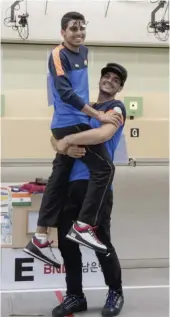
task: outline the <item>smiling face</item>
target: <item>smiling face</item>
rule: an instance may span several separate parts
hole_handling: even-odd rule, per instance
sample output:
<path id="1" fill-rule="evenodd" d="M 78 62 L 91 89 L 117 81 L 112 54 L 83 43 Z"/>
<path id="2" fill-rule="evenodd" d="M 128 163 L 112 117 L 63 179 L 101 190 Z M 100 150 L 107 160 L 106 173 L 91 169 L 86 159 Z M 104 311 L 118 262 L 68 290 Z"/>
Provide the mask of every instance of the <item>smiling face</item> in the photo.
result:
<path id="1" fill-rule="evenodd" d="M 64 39 L 64 41 L 67 45 L 67 43 L 71 46 L 76 48 L 81 46 L 84 42 L 86 35 L 86 26 L 85 21 L 79 20 L 70 20 L 68 24 L 66 29 L 65 30 L 61 30 L 61 33 Z"/>
<path id="2" fill-rule="evenodd" d="M 100 92 L 101 92 L 107 95 L 108 96 L 113 97 L 117 94 L 116 93 L 122 91 L 121 80 L 118 75 L 112 72 L 107 72 L 106 74 L 101 77 L 99 84 L 99 88 Z"/>

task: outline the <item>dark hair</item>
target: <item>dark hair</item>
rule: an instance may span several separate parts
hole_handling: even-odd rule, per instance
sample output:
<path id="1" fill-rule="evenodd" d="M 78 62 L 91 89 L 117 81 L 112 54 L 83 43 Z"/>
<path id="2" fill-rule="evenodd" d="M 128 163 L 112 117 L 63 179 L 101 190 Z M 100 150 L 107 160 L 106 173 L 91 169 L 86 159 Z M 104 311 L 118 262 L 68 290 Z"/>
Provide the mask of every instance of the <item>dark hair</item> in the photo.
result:
<path id="1" fill-rule="evenodd" d="M 72 20 L 80 20 L 84 22 L 85 22 L 85 18 L 81 13 L 77 12 L 69 12 L 67 13 L 62 17 L 61 22 L 61 29 L 66 30 L 67 27 L 69 22 Z"/>

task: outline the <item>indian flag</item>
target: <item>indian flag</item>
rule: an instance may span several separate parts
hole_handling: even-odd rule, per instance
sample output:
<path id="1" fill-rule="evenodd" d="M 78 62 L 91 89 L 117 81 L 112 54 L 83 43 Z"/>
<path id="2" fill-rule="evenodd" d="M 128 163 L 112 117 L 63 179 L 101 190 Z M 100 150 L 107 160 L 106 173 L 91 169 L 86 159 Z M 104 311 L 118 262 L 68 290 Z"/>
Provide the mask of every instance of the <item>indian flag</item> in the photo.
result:
<path id="1" fill-rule="evenodd" d="M 12 205 L 15 206 L 30 206 L 31 204 L 31 194 L 28 192 L 12 192 Z"/>

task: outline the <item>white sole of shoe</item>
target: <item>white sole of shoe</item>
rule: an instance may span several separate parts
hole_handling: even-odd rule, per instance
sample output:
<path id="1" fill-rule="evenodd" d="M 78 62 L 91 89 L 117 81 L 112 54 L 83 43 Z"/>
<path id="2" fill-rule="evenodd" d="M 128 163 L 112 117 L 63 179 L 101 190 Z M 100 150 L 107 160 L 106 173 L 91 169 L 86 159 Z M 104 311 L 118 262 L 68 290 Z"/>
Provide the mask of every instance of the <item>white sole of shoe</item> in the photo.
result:
<path id="1" fill-rule="evenodd" d="M 28 254 L 37 259 L 46 264 L 48 264 L 52 266 L 54 266 L 54 264 L 51 264 L 53 263 L 49 261 L 49 262 L 45 260 L 44 261 L 41 257 L 37 256 L 33 253 L 27 249 L 25 249 L 27 248 L 23 249 L 23 253 L 24 252 Z M 59 262 L 58 264 L 60 265 Z"/>
<path id="2" fill-rule="evenodd" d="M 75 242 L 77 242 L 77 243 L 87 247 L 91 249 L 93 249 L 93 248 L 86 244 L 82 242 L 81 242 L 74 238 L 69 235 L 66 235 L 66 239 L 67 238 Z"/>
<path id="3" fill-rule="evenodd" d="M 92 247 L 88 245 L 87 244 L 80 241 L 79 241 L 73 237 L 69 235 L 66 235 L 66 239 L 67 238 L 79 244 L 87 247 L 88 248 L 92 249 L 93 251 L 100 252 L 104 254 L 107 253 L 105 250 L 103 252 L 98 250 L 95 250 L 95 247 Z"/>

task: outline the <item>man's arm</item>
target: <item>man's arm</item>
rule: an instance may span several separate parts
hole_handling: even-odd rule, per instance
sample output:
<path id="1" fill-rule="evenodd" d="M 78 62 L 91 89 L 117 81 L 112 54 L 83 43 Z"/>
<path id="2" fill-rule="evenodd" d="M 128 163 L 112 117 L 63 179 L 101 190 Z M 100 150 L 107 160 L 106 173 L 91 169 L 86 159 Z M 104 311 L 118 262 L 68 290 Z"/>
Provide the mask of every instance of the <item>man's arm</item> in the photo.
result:
<path id="1" fill-rule="evenodd" d="M 59 94 L 62 101 L 75 107 L 76 109 L 85 113 L 89 116 L 92 117 L 99 118 L 99 113 L 94 109 L 90 106 L 86 104 L 84 100 L 81 98 L 73 91 L 71 83 L 69 79 L 68 72 L 69 74 L 69 66 L 67 58 L 63 53 L 62 50 L 59 50 L 55 49 L 50 56 L 49 61 L 49 70 L 54 80 L 55 87 Z"/>
<path id="2" fill-rule="evenodd" d="M 54 138 L 54 136 L 51 136 L 50 142 L 51 142 L 52 147 L 54 151 L 58 152 L 58 154 L 68 155 L 69 156 L 73 158 L 80 158 L 86 154 L 86 150 L 85 148 L 74 145 L 68 147 L 66 151 L 61 153 L 61 152 L 59 153 L 57 146 L 57 145 L 59 141 Z"/>
<path id="3" fill-rule="evenodd" d="M 112 137 L 116 132 L 120 125 L 119 125 L 107 123 L 105 125 L 104 123 L 101 127 L 93 129 L 79 133 L 74 134 L 64 138 L 63 141 L 64 142 L 69 146 L 70 145 L 94 145 L 98 144 L 103 143 L 111 139 Z"/>
<path id="4" fill-rule="evenodd" d="M 64 153 L 65 153 L 65 155 L 67 150 L 70 145 L 93 145 L 102 143 L 107 141 L 112 138 L 112 137 L 116 132 L 118 129 L 122 124 L 122 118 L 120 114 L 114 112 L 114 124 L 110 124 L 108 123 L 101 126 L 101 127 L 78 133 L 70 135 L 65 137 L 61 140 L 57 141 L 57 148 L 59 152 Z"/>
<path id="5" fill-rule="evenodd" d="M 69 66 L 67 58 L 63 53 L 62 50 L 56 49 L 55 49 L 50 56 L 49 61 L 49 70 L 54 80 L 55 87 L 60 96 L 61 100 L 65 103 L 69 104 L 76 108 L 78 110 L 86 114 L 90 117 L 96 118 L 98 120 L 104 122 L 108 122 L 112 123 L 113 122 L 112 115 L 110 114 L 105 114 L 98 111 L 93 108 L 87 104 L 86 105 L 85 101 L 81 98 L 73 91 L 71 83 L 69 79 L 68 72 L 69 74 Z"/>
<path id="6" fill-rule="evenodd" d="M 81 111 L 85 104 L 84 100 L 83 100 L 73 91 L 71 83 L 69 79 L 69 66 L 67 58 L 63 53 L 61 48 L 61 50 L 54 49 L 49 58 L 49 70 L 53 78 L 55 87 L 62 101 L 69 104 L 73 106 L 77 109 Z"/>

